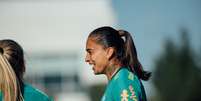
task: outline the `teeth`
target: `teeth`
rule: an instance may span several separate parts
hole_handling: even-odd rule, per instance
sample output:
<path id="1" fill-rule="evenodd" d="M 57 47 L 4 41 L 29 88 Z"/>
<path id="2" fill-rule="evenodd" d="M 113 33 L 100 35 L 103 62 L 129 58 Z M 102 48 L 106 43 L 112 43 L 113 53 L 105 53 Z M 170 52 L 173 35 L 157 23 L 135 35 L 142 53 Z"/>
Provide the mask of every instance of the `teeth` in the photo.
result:
<path id="1" fill-rule="evenodd" d="M 93 63 L 89 63 L 89 65 L 95 65 Z"/>

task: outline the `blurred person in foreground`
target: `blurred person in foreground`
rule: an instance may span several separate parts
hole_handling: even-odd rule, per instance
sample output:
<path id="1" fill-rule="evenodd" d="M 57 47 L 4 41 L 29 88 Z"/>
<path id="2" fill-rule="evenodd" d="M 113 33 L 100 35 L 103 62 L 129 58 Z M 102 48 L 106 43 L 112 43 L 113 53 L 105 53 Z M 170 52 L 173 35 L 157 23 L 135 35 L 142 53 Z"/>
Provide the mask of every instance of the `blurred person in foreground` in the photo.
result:
<path id="1" fill-rule="evenodd" d="M 51 101 L 49 97 L 46 94 L 39 90 L 26 83 L 24 83 L 23 78 L 23 77 L 25 70 L 25 66 L 24 55 L 22 47 L 16 42 L 12 40 L 8 39 L 4 39 L 6 40 L 0 40 L 0 101 Z"/>
<path id="2" fill-rule="evenodd" d="M 106 75 L 108 80 L 108 84 L 104 94 L 101 100 L 102 101 L 147 101 L 145 91 L 142 83 L 141 80 L 148 80 L 151 75 L 151 73 L 143 70 L 142 66 L 139 61 L 137 56 L 137 52 L 131 35 L 127 31 L 121 30 L 117 30 L 113 28 L 108 26 L 104 26 L 96 29 L 89 34 L 86 44 L 86 52 L 87 52 L 85 60 L 87 62 L 91 65 L 93 70 L 96 75 L 100 74 L 104 74 Z"/>

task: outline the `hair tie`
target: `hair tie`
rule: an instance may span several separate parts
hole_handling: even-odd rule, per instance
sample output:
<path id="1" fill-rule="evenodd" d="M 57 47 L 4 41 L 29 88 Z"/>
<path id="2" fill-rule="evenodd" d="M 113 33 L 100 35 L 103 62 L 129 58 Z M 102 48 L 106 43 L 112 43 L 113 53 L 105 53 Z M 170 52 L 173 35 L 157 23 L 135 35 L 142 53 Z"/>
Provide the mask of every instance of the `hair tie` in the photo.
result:
<path id="1" fill-rule="evenodd" d="M 125 36 L 125 31 L 123 30 L 118 30 L 118 32 L 120 36 L 121 37 Z"/>
<path id="2" fill-rule="evenodd" d="M 126 37 L 126 31 L 122 30 L 118 30 L 118 33 L 121 38 L 121 40 L 122 38 L 125 43 Z"/>

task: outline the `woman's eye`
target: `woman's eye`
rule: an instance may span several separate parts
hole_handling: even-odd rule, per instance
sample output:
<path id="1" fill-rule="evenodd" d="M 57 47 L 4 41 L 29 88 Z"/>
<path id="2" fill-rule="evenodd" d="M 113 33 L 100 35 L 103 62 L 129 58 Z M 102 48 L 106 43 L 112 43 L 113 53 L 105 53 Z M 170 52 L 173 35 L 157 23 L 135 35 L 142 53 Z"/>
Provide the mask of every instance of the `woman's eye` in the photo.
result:
<path id="1" fill-rule="evenodd" d="M 92 52 L 91 51 L 88 52 L 91 56 Z"/>

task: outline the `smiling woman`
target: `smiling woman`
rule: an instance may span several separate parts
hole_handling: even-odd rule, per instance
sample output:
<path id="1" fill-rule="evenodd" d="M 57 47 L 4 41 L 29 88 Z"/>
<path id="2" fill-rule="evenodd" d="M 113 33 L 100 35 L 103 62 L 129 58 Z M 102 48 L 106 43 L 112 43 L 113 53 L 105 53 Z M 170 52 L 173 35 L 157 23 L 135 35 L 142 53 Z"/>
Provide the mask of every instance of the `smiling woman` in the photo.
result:
<path id="1" fill-rule="evenodd" d="M 119 30 L 119 31 L 111 27 L 107 26 L 99 28 L 98 28 L 91 32 L 87 39 L 86 48 L 87 53 L 86 56 L 85 61 L 92 65 L 95 74 L 105 74 L 107 77 L 109 81 L 107 88 L 103 97 L 102 96 L 102 101 L 146 101 L 146 96 L 143 85 L 142 84 L 140 79 L 144 80 L 148 80 L 151 75 L 151 73 L 143 70 L 142 66 L 138 60 L 137 55 L 137 51 L 136 51 L 134 43 L 131 36 L 128 32 L 123 30 Z"/>

